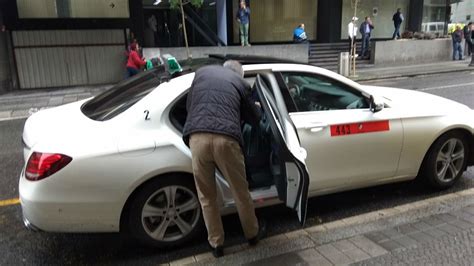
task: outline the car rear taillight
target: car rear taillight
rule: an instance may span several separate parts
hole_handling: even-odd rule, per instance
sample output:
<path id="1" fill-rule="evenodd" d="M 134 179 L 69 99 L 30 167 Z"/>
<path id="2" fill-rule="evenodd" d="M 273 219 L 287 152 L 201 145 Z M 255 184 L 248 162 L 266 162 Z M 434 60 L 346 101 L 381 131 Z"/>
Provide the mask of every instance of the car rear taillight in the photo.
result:
<path id="1" fill-rule="evenodd" d="M 45 178 L 55 173 L 64 167 L 72 161 L 71 157 L 62 154 L 58 154 L 44 153 L 34 152 L 30 157 L 27 164 L 25 174 L 27 180 L 33 181 L 37 181 Z"/>

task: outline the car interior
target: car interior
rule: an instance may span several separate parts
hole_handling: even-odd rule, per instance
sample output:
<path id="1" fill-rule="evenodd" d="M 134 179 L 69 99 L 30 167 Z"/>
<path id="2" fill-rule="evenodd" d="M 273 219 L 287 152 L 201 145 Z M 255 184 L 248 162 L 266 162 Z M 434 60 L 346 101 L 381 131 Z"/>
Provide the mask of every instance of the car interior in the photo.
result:
<path id="1" fill-rule="evenodd" d="M 266 189 L 273 185 L 282 182 L 281 174 L 283 173 L 278 154 L 278 148 L 267 118 L 261 109 L 262 116 L 258 126 L 254 127 L 246 123 L 242 124 L 242 133 L 244 145 L 243 150 L 245 161 L 247 177 L 250 190 Z M 186 118 L 187 113 L 186 108 L 186 103 L 187 95 L 184 95 L 175 103 L 170 112 L 170 120 L 177 130 L 182 132 Z M 246 79 L 255 91 L 255 76 L 252 77 L 246 77 Z"/>
<path id="2" fill-rule="evenodd" d="M 368 108 L 368 104 L 364 98 L 348 90 L 345 87 L 330 80 L 327 80 L 323 77 L 314 77 L 310 76 L 286 73 L 283 73 L 282 76 L 289 89 L 292 98 L 299 111 L 321 111 L 330 110 L 349 109 Z"/>

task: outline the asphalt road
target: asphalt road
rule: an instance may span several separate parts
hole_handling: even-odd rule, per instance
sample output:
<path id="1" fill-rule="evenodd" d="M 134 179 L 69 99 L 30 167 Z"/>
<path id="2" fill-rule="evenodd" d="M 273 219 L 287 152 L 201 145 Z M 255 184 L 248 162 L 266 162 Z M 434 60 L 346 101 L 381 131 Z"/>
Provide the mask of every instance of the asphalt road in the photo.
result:
<path id="1" fill-rule="evenodd" d="M 171 250 L 157 250 L 141 246 L 119 234 L 66 234 L 30 232 L 24 228 L 21 219 L 21 209 L 19 205 L 0 206 L 0 265 L 38 265 L 51 264 L 56 265 L 85 264 L 154 265 L 201 253 L 208 251 L 204 235 L 199 239 L 179 249 Z M 474 168 L 471 167 L 454 187 L 445 191 L 433 191 L 416 181 L 377 187 L 315 198 L 309 201 L 306 227 L 392 206 L 411 202 L 439 195 L 474 187 Z M 474 73 L 460 73 L 403 79 L 372 81 L 365 84 L 387 86 L 421 90 L 455 100 L 474 108 Z M 0 201 L 18 197 L 18 176 L 23 165 L 21 142 L 21 135 L 24 119 L 0 122 Z M 295 215 L 283 206 L 275 206 L 259 210 L 257 214 L 267 220 L 269 236 L 301 228 Z M 231 215 L 224 218 L 227 245 L 244 242 L 237 215 Z"/>

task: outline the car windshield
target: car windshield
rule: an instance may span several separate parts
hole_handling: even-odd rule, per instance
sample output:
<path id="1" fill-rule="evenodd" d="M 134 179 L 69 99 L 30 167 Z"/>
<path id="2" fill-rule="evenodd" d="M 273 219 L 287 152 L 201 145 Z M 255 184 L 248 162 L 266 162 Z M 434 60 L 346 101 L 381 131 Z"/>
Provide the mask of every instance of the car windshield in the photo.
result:
<path id="1" fill-rule="evenodd" d="M 192 72 L 204 65 L 217 64 L 222 64 L 222 60 L 211 58 L 204 59 L 195 59 L 188 61 L 180 61 L 180 65 L 182 66 L 182 72 L 170 74 L 163 65 L 137 75 L 119 83 L 110 89 L 96 96 L 82 105 L 81 109 L 84 114 L 91 119 L 98 121 L 104 121 L 109 120 L 122 113 L 146 96 L 160 84 L 178 76 Z"/>

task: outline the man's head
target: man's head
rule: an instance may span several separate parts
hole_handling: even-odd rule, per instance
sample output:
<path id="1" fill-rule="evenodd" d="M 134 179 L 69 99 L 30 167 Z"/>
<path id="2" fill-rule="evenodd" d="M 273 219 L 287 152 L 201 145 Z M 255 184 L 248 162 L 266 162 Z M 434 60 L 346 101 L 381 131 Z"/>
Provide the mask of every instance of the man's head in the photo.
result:
<path id="1" fill-rule="evenodd" d="M 241 76 L 243 79 L 244 75 L 244 72 L 242 66 L 238 61 L 234 60 L 228 60 L 224 62 L 223 67 L 231 70 L 235 72 Z"/>
<path id="2" fill-rule="evenodd" d="M 461 30 L 461 26 L 460 25 L 456 25 L 456 30 Z"/>
<path id="3" fill-rule="evenodd" d="M 368 21 L 366 22 L 370 21 L 370 17 L 368 16 L 366 16 L 365 19 L 365 21 Z"/>
<path id="4" fill-rule="evenodd" d="M 397 8 L 397 12 L 401 13 L 399 12 L 401 12 L 401 8 Z"/>
<path id="5" fill-rule="evenodd" d="M 305 28 L 305 25 L 303 23 L 298 26 L 303 29 Z"/>
<path id="6" fill-rule="evenodd" d="M 351 21 L 354 22 L 358 20 L 358 18 L 356 17 L 352 17 Z"/>
<path id="7" fill-rule="evenodd" d="M 240 6 L 241 8 L 245 8 L 246 6 L 246 2 L 244 1 L 240 1 Z"/>

